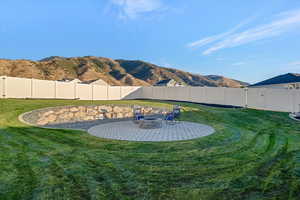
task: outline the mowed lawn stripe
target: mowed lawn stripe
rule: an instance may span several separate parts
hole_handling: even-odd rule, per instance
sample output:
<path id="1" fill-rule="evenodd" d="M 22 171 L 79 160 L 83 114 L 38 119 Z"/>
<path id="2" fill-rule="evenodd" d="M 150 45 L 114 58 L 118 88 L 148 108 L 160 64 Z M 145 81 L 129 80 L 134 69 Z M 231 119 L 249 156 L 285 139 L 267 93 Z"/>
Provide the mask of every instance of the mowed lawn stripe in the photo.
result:
<path id="1" fill-rule="evenodd" d="M 272 112 L 247 109 L 233 109 L 217 108 L 187 103 L 180 103 L 183 107 L 183 112 L 179 120 L 202 123 L 214 127 L 215 133 L 206 137 L 188 141 L 155 143 L 116 141 L 97 138 L 83 131 L 43 129 L 26 125 L 18 121 L 18 115 L 36 109 L 47 107 L 70 105 L 117 104 L 135 104 L 155 106 L 171 106 L 175 103 L 156 101 L 92 101 L 54 100 L 27 100 L 1 99 L 0 104 L 0 199 L 123 199 L 275 199 L 300 199 L 300 123 L 289 119 L 287 113 Z"/>

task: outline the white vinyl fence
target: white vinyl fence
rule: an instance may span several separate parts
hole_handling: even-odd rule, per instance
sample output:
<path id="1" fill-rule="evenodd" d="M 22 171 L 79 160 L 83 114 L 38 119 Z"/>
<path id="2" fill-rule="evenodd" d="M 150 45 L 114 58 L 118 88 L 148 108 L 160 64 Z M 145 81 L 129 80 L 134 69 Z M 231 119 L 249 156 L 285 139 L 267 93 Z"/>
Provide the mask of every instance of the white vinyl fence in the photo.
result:
<path id="1" fill-rule="evenodd" d="M 69 99 L 92 100 L 110 100 L 133 99 L 150 99 L 169 100 L 193 102 L 198 103 L 215 104 L 235 106 L 246 107 L 257 109 L 290 112 L 300 112 L 300 90 L 292 89 L 253 88 L 232 88 L 210 87 L 142 87 L 120 86 L 102 86 L 63 82 L 21 78 L 9 77 L 0 77 L 0 98 L 26 98 L 49 99 Z"/>
<path id="2" fill-rule="evenodd" d="M 250 108 L 279 111 L 296 112 L 300 112 L 300 90 L 292 89 L 282 89 L 260 88 L 249 88 L 247 94 L 247 104 L 249 108 Z"/>
<path id="3" fill-rule="evenodd" d="M 47 99 L 69 99 L 92 100 L 110 100 L 131 99 L 136 98 L 137 90 L 141 87 L 119 86 L 104 86 L 83 84 L 63 82 L 57 81 L 52 81 L 32 79 L 9 77 L 0 77 L 0 98 L 24 98 Z"/>
<path id="4" fill-rule="evenodd" d="M 271 110 L 275 111 L 290 112 L 300 112 L 300 90 L 293 89 L 289 89 L 255 88 L 233 88 L 211 87 L 141 87 L 141 93 L 140 98 L 149 99 L 171 100 L 192 102 L 199 103 L 214 104 L 245 107 L 256 109 Z"/>

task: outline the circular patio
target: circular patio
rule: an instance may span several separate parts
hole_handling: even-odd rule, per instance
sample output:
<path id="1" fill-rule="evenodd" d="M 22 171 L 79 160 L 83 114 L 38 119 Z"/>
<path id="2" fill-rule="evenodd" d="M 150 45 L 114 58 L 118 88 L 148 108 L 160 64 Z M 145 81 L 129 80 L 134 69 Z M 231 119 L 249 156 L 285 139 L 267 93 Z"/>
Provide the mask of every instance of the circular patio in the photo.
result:
<path id="1" fill-rule="evenodd" d="M 90 128 L 88 131 L 91 135 L 102 138 L 118 140 L 131 141 L 155 142 L 170 141 L 176 141 L 189 140 L 207 136 L 215 132 L 213 128 L 209 126 L 201 124 L 189 122 L 178 122 L 172 125 L 163 123 L 161 128 L 155 129 L 142 129 L 136 124 L 131 121 L 119 121 L 121 122 L 116 122 L 98 125 Z"/>

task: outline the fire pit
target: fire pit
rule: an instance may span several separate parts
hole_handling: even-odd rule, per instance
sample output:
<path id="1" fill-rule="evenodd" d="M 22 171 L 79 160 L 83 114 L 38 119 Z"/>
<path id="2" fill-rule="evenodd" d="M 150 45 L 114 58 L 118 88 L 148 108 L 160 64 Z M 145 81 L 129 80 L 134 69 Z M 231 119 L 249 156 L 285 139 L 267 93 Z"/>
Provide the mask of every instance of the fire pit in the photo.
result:
<path id="1" fill-rule="evenodd" d="M 142 120 L 140 120 L 139 127 L 139 128 L 144 129 L 155 129 L 162 128 L 162 119 L 158 118 L 146 118 Z"/>

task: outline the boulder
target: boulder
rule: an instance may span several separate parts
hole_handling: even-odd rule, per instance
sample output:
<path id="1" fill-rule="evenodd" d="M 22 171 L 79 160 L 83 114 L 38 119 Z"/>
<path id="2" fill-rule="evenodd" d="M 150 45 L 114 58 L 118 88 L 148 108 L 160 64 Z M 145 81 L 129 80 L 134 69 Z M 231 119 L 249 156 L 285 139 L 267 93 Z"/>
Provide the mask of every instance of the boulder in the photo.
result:
<path id="1" fill-rule="evenodd" d="M 71 113 L 72 112 L 76 112 L 79 111 L 79 108 L 77 107 L 74 107 L 70 108 Z"/>
<path id="2" fill-rule="evenodd" d="M 55 112 L 51 110 L 46 112 L 40 115 L 43 115 L 41 116 L 45 117 Z"/>

